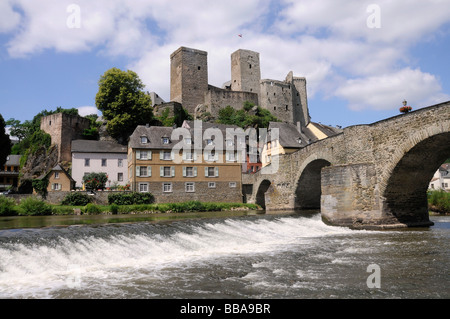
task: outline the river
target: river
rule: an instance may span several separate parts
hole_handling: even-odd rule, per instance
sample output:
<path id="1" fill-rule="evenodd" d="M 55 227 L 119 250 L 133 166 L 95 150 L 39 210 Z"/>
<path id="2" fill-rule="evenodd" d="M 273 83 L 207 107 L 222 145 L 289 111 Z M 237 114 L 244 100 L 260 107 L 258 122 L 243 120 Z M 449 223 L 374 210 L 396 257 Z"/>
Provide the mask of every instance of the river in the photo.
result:
<path id="1" fill-rule="evenodd" d="M 11 226 L 11 219 L 0 220 L 0 298 L 49 298 L 53 299 L 80 298 L 148 298 L 152 299 L 167 298 L 258 298 L 337 298 L 341 299 L 364 298 L 421 298 L 446 299 L 450 297 L 449 277 L 450 247 L 450 216 L 431 216 L 434 226 L 427 228 L 380 231 L 353 230 L 346 228 L 329 226 L 323 223 L 319 214 L 308 214 L 293 212 L 281 214 L 244 214 L 228 217 L 210 215 L 206 218 L 176 219 L 163 221 L 141 220 L 107 223 L 99 221 L 93 224 L 22 228 Z"/>

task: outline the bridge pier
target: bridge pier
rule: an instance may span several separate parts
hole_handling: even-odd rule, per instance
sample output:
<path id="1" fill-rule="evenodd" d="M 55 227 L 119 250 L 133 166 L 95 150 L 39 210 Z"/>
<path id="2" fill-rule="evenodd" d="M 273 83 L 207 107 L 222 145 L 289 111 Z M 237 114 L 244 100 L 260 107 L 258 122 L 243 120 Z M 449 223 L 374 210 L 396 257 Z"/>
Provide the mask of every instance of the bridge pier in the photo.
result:
<path id="1" fill-rule="evenodd" d="M 375 165 L 367 162 L 358 164 L 338 165 L 323 168 L 321 176 L 322 182 L 321 209 L 322 218 L 326 223 L 337 226 L 366 229 L 378 229 L 401 228 L 413 226 L 430 226 L 434 224 L 428 220 L 428 215 L 421 214 L 415 221 L 408 221 L 401 218 L 402 215 L 396 216 L 394 212 L 388 210 L 384 199 L 379 194 Z"/>

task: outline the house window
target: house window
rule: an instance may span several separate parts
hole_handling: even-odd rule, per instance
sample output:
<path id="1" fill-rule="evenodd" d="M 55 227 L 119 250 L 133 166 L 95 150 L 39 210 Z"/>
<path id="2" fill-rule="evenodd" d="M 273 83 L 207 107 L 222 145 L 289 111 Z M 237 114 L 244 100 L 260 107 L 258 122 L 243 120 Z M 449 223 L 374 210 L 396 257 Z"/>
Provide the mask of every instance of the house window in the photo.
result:
<path id="1" fill-rule="evenodd" d="M 184 154 L 185 160 L 193 160 L 193 153 L 191 152 L 185 152 Z"/>
<path id="2" fill-rule="evenodd" d="M 117 178 L 117 180 L 121 182 L 122 180 L 123 182 L 123 173 L 118 173 Z"/>
<path id="3" fill-rule="evenodd" d="M 162 138 L 163 144 L 169 144 L 169 138 L 168 137 L 164 137 Z"/>
<path id="4" fill-rule="evenodd" d="M 193 182 L 188 182 L 186 183 L 185 184 L 185 191 L 188 192 L 195 192 L 195 183 Z"/>
<path id="5" fill-rule="evenodd" d="M 169 151 L 164 151 L 163 155 L 163 159 L 166 160 L 171 160 L 171 152 Z"/>
<path id="6" fill-rule="evenodd" d="M 229 185 L 230 188 L 236 188 L 237 187 L 237 183 L 235 182 L 230 182 Z"/>
<path id="7" fill-rule="evenodd" d="M 190 145 L 192 144 L 192 139 L 190 138 L 185 138 L 185 144 Z"/>
<path id="8" fill-rule="evenodd" d="M 139 183 L 139 192 L 148 192 L 149 190 L 148 183 Z"/>
<path id="9" fill-rule="evenodd" d="M 89 158 L 85 158 L 84 166 L 87 167 L 91 166 L 90 165 L 90 159 Z"/>
<path id="10" fill-rule="evenodd" d="M 213 145 L 213 140 L 211 139 L 207 139 L 207 143 L 205 144 L 209 145 Z"/>
<path id="11" fill-rule="evenodd" d="M 212 161 L 216 160 L 216 154 L 214 150 L 207 153 L 207 161 Z"/>
<path id="12" fill-rule="evenodd" d="M 163 192 L 167 193 L 168 192 L 172 192 L 172 183 L 163 183 Z"/>
<path id="13" fill-rule="evenodd" d="M 214 182 L 208 182 L 208 188 L 216 188 L 216 183 Z"/>
<path id="14" fill-rule="evenodd" d="M 102 159 L 101 161 L 101 165 L 102 167 L 106 167 L 107 165 L 107 159 Z"/>
<path id="15" fill-rule="evenodd" d="M 140 139 L 141 144 L 147 144 L 148 142 L 148 138 L 145 136 L 141 136 Z"/>
<path id="16" fill-rule="evenodd" d="M 175 175 L 175 168 L 174 166 L 170 167 L 171 166 L 167 167 L 160 166 L 160 176 L 163 177 L 174 177 Z"/>
<path id="17" fill-rule="evenodd" d="M 218 177 L 219 175 L 219 168 L 217 167 L 205 167 L 205 177 Z"/>
<path id="18" fill-rule="evenodd" d="M 61 190 L 62 186 L 61 188 L 61 184 L 55 183 L 53 183 L 52 186 L 52 190 L 58 191 L 56 190 Z"/>
<path id="19" fill-rule="evenodd" d="M 193 177 L 194 175 L 194 167 L 185 167 L 185 176 L 188 177 Z"/>
<path id="20" fill-rule="evenodd" d="M 140 160 L 150 160 L 152 159 L 152 155 L 151 151 L 139 150 L 137 150 L 136 153 L 136 158 Z"/>
<path id="21" fill-rule="evenodd" d="M 54 177 L 55 179 L 59 179 L 59 172 L 54 172 Z"/>
<path id="22" fill-rule="evenodd" d="M 140 171 L 139 175 L 140 174 L 139 176 L 145 177 L 149 175 L 146 174 L 148 174 L 147 167 L 145 166 L 140 166 Z"/>
<path id="23" fill-rule="evenodd" d="M 123 160 L 122 159 L 118 159 L 118 167 L 123 167 Z"/>

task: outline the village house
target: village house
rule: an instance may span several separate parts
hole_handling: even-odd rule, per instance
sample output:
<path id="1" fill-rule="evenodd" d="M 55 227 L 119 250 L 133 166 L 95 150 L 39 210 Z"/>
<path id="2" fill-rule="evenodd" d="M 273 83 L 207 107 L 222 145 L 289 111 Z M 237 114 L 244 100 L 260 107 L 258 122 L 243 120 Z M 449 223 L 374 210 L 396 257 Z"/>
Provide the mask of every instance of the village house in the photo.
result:
<path id="1" fill-rule="evenodd" d="M 128 172 L 127 168 L 128 164 L 127 159 L 127 146 L 122 145 L 115 142 L 109 141 L 83 140 L 73 140 L 71 149 L 72 155 L 72 176 L 76 183 L 76 188 L 81 188 L 83 185 L 83 176 L 89 173 L 106 173 L 108 177 L 108 183 L 104 186 L 113 188 L 119 185 L 124 186 L 128 183 Z"/>
<path id="2" fill-rule="evenodd" d="M 437 190 L 442 189 L 440 190 L 450 191 L 450 163 L 446 163 L 442 165 L 441 165 L 437 171 L 435 173 L 429 185 L 429 189 L 433 190 Z"/>
<path id="3" fill-rule="evenodd" d="M 60 191 L 72 191 L 75 187 L 75 181 L 65 169 L 59 164 L 58 164 L 49 171 L 45 174 L 41 175 L 38 179 L 43 179 L 47 177 L 48 181 L 47 192 Z"/>
<path id="4" fill-rule="evenodd" d="M 230 147 L 226 148 L 226 143 L 234 143 L 217 137 L 227 136 L 223 126 L 203 128 L 199 131 L 191 127 L 185 122 L 179 131 L 186 133 L 181 135 L 172 127 L 161 127 L 145 125 L 138 126 L 130 137 L 128 147 L 128 172 L 132 191 L 141 192 L 150 192 L 156 197 L 158 202 L 179 202 L 191 200 L 199 200 L 205 202 L 242 202 L 241 173 L 242 168 L 236 151 L 229 151 Z M 199 136 L 194 134 L 201 134 L 200 145 L 194 143 Z M 215 136 L 209 136 L 208 133 L 215 132 Z"/>
<path id="5" fill-rule="evenodd" d="M 0 191 L 10 190 L 10 188 L 14 188 L 18 186 L 18 182 L 20 165 L 20 161 L 21 155 L 9 155 L 3 167 L 0 167 Z"/>
<path id="6" fill-rule="evenodd" d="M 310 122 L 307 127 L 302 127 L 299 122 L 295 125 L 287 122 L 270 122 L 266 138 L 260 136 L 261 140 L 265 140 L 261 153 L 262 168 L 271 163 L 273 157 L 275 156 L 292 153 L 314 142 L 341 133 L 341 129 L 317 123 Z"/>

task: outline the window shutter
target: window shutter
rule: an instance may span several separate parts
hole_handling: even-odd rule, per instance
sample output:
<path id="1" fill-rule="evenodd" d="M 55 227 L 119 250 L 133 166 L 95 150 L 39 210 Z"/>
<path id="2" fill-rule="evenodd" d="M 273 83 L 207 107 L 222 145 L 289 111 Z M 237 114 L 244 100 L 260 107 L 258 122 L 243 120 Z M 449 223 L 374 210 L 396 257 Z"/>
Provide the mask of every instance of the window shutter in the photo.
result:
<path id="1" fill-rule="evenodd" d="M 193 169 L 193 173 L 194 177 L 197 177 L 197 167 L 194 167 Z"/>
<path id="2" fill-rule="evenodd" d="M 194 151 L 193 156 L 194 161 L 198 160 L 197 159 L 197 153 L 198 152 Z"/>
<path id="3" fill-rule="evenodd" d="M 186 177 L 186 167 L 181 168 L 183 169 L 183 177 Z"/>
<path id="4" fill-rule="evenodd" d="M 229 161 L 230 157 L 229 155 L 230 155 L 228 151 L 226 153 L 226 161 Z"/>
<path id="5" fill-rule="evenodd" d="M 140 166 L 136 166 L 136 176 L 140 176 Z"/>
<path id="6" fill-rule="evenodd" d="M 164 176 L 164 167 L 162 166 L 160 166 L 160 175 L 161 177 Z"/>
<path id="7" fill-rule="evenodd" d="M 141 157 L 141 151 L 140 150 L 136 150 L 136 159 L 140 159 Z"/>
<path id="8" fill-rule="evenodd" d="M 182 158 L 185 162 L 186 158 L 186 153 L 184 150 L 182 154 Z"/>
<path id="9" fill-rule="evenodd" d="M 216 167 L 215 170 L 215 177 L 218 177 L 219 175 L 219 167 Z"/>
<path id="10" fill-rule="evenodd" d="M 205 167 L 205 177 L 208 177 L 208 167 Z"/>
<path id="11" fill-rule="evenodd" d="M 171 160 L 174 160 L 175 159 L 175 155 L 174 151 L 171 151 Z"/>
<path id="12" fill-rule="evenodd" d="M 174 177 L 175 175 L 175 166 L 172 166 L 171 169 L 171 174 L 172 172 L 171 176 Z"/>
<path id="13" fill-rule="evenodd" d="M 147 166 L 147 176 L 150 177 L 152 176 L 152 167 L 151 166 Z"/>
<path id="14" fill-rule="evenodd" d="M 218 161 L 219 157 L 219 153 L 216 151 L 214 156 L 214 160 L 217 161 Z"/>
<path id="15" fill-rule="evenodd" d="M 152 151 L 148 151 L 147 155 L 148 153 L 148 159 L 151 160 L 152 160 Z"/>
<path id="16" fill-rule="evenodd" d="M 164 155 L 164 152 L 162 151 L 160 151 L 160 160 L 162 160 Z"/>

